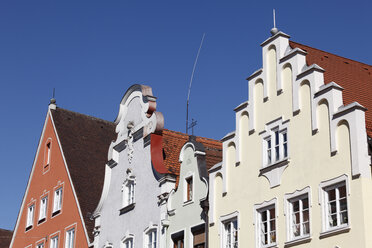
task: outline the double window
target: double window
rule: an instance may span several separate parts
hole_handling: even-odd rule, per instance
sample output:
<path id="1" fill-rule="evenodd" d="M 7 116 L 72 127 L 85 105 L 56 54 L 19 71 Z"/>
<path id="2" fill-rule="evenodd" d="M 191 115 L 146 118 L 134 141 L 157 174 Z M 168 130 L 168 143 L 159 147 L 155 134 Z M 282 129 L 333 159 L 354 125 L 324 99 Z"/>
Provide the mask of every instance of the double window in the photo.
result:
<path id="1" fill-rule="evenodd" d="M 288 141 L 287 132 L 286 130 L 280 131 L 278 130 L 280 129 L 273 129 L 270 135 L 265 138 L 266 163 L 264 164 L 269 165 L 282 160 L 288 157 Z"/>
<path id="2" fill-rule="evenodd" d="M 223 239 L 223 247 L 226 248 L 238 248 L 238 224 L 237 219 L 232 219 L 234 220 L 230 220 L 223 223 L 223 234 L 224 232 Z"/>
<path id="3" fill-rule="evenodd" d="M 54 194 L 53 209 L 53 214 L 55 214 L 59 212 L 60 212 L 60 211 L 62 207 L 62 187 L 61 187 L 56 190 L 55 190 Z"/>
<path id="4" fill-rule="evenodd" d="M 331 229 L 337 227 L 344 226 L 348 225 L 348 215 L 347 198 L 346 187 L 345 183 L 341 183 L 324 188 L 326 203 L 324 207 L 326 208 L 326 217 L 327 229 Z"/>
<path id="5" fill-rule="evenodd" d="M 307 194 L 301 196 L 294 199 L 290 199 L 289 202 L 289 208 L 290 213 L 289 217 L 290 229 L 290 239 L 292 240 L 300 238 L 309 236 L 310 232 L 309 209 L 309 199 Z"/>
<path id="6" fill-rule="evenodd" d="M 260 247 L 265 247 L 276 243 L 276 216 L 275 205 L 271 205 L 262 209 L 258 210 L 258 214 L 259 238 Z"/>

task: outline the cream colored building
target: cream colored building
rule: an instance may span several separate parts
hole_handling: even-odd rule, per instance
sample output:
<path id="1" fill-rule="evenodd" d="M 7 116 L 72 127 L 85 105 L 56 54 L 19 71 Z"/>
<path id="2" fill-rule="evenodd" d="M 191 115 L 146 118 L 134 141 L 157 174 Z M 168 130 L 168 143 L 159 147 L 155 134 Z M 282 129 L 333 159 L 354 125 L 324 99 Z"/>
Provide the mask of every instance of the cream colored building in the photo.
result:
<path id="1" fill-rule="evenodd" d="M 250 248 L 287 247 L 368 248 L 372 247 L 372 200 L 371 159 L 368 153 L 367 134 L 372 135 L 371 114 L 366 112 L 366 108 L 372 108 L 370 97 L 356 99 L 352 98 L 371 91 L 370 73 L 372 66 L 366 65 L 290 41 L 288 35 L 273 29 L 273 35 L 261 44 L 263 68 L 256 71 L 248 78 L 249 102 L 244 102 L 235 109 L 236 130 L 223 138 L 223 162 L 210 169 L 210 177 L 209 248 L 232 247 Z M 353 85 L 350 78 L 360 72 L 358 76 Z"/>

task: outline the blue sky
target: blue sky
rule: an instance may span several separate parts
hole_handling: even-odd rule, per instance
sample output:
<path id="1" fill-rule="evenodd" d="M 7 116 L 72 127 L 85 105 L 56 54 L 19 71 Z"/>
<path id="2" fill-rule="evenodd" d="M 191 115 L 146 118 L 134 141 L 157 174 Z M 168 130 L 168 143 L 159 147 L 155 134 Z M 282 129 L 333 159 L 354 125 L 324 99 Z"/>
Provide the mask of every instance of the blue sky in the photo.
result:
<path id="1" fill-rule="evenodd" d="M 371 1 L 304 1 L 162 1 L 92 1 L 70 0 L 27 1 L 1 0 L 0 5 L 0 114 L 1 118 L 0 139 L 0 195 L 2 199 L 0 206 L 0 228 L 13 229 L 27 183 L 52 91 L 56 88 L 57 106 L 113 121 L 117 115 L 119 103 L 126 90 L 133 83 L 149 84 L 158 100 L 158 110 L 164 114 L 166 128 L 184 132 L 187 90 L 193 64 L 202 34 L 206 34 L 195 75 L 191 94 L 190 117 L 197 120 L 196 135 L 219 139 L 234 129 L 235 121 L 233 108 L 248 99 L 248 87 L 245 78 L 262 66 L 260 43 L 270 36 L 269 32 L 272 27 L 272 8 L 277 10 L 277 28 L 290 35 L 292 40 L 372 65 L 371 39 L 372 35 Z"/>

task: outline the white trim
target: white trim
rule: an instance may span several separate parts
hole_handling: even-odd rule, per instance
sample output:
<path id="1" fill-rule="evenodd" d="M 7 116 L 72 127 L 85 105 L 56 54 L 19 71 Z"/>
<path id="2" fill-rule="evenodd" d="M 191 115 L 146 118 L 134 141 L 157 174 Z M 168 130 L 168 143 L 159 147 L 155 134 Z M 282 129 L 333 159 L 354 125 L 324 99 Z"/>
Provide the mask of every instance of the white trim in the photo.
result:
<path id="1" fill-rule="evenodd" d="M 80 217 L 81 222 L 83 225 L 83 229 L 86 236 L 86 240 L 89 247 L 91 243 L 90 242 L 87 230 L 86 231 L 85 221 L 84 221 L 80 206 L 76 193 L 75 188 L 73 184 L 69 170 L 67 164 L 64 153 L 62 147 L 59 137 L 59 136 L 54 123 L 53 117 L 51 114 L 51 119 L 53 127 L 57 140 L 64 163 L 65 167 L 69 180 L 75 200 L 75 201 L 77 205 Z"/>
<path id="2" fill-rule="evenodd" d="M 28 179 L 27 185 L 22 201 L 21 207 L 18 214 L 16 223 L 13 234 L 17 234 L 18 229 L 20 220 L 23 213 L 25 202 L 27 198 L 30 185 L 32 179 L 36 164 L 36 161 L 39 155 L 40 149 L 42 144 L 41 143 L 44 137 L 47 123 L 50 115 L 50 111 L 48 107 L 48 109 L 47 114 L 45 119 L 43 128 L 38 144 L 37 150 L 35 155 L 33 164 L 32 169 L 30 175 Z M 17 235 L 12 235 L 11 243 L 10 244 L 9 248 L 12 248 L 13 246 L 14 240 L 16 236 Z"/>
<path id="3" fill-rule="evenodd" d="M 311 195 L 311 190 L 310 186 L 308 186 L 300 190 L 297 190 L 291 193 L 286 193 L 284 196 L 284 214 L 286 217 L 286 235 L 287 239 L 286 243 L 291 242 L 299 241 L 311 237 L 312 230 L 311 211 L 312 206 Z M 306 196 L 308 199 L 309 222 L 309 230 L 310 228 L 309 234 L 301 236 L 294 238 L 292 238 L 291 215 L 292 211 L 291 210 L 291 201 L 305 198 Z"/>

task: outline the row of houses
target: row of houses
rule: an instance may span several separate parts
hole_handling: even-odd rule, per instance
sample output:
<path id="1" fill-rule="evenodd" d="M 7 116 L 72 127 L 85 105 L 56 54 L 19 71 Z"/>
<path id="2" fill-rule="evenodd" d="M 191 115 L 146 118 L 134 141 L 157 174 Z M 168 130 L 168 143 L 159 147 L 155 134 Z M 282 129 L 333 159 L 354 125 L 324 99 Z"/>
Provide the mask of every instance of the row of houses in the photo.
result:
<path id="1" fill-rule="evenodd" d="M 366 109 L 372 107 L 372 66 L 348 59 L 291 41 L 287 34 L 272 29 L 272 36 L 262 43 L 262 67 L 247 78 L 249 100 L 234 108 L 236 129 L 220 141 L 181 133 L 164 128 L 164 117 L 156 108 L 156 100 L 150 86 L 132 85 L 123 96 L 116 121 L 110 122 L 57 107 L 54 98 L 50 104 L 10 246 L 16 248 L 71 248 L 75 247 L 114 248 L 200 248 L 329 247 L 372 247 L 372 211 L 371 151 L 372 147 L 372 112 Z"/>

